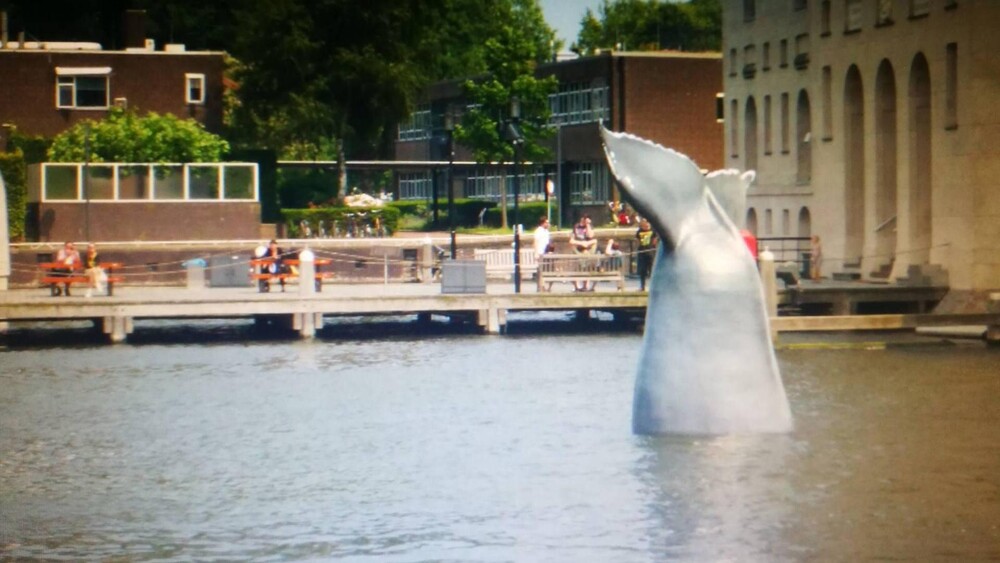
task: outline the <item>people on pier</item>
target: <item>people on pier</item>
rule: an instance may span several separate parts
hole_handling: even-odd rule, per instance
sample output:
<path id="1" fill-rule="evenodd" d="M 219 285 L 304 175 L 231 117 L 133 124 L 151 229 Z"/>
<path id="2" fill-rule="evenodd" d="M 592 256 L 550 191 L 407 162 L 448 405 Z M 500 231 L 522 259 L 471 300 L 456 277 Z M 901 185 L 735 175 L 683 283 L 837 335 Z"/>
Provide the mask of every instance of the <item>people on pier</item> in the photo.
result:
<path id="1" fill-rule="evenodd" d="M 94 289 L 99 293 L 104 292 L 104 284 L 107 279 L 106 273 L 100 266 L 97 249 L 95 243 L 88 243 L 87 249 L 83 258 L 83 266 L 89 279 L 89 285 L 85 295 L 90 298 Z"/>
<path id="2" fill-rule="evenodd" d="M 551 244 L 550 225 L 548 218 L 543 216 L 540 219 L 537 227 L 534 232 L 534 248 L 537 257 L 541 257 L 544 254 L 550 252 L 549 248 Z"/>
<path id="3" fill-rule="evenodd" d="M 598 243 L 592 226 L 592 222 L 589 215 L 585 214 L 581 216 L 579 221 L 574 225 L 570 240 L 574 252 L 579 253 L 591 253 L 595 252 Z"/>
<path id="4" fill-rule="evenodd" d="M 646 281 L 649 277 L 651 273 L 657 241 L 657 237 L 648 220 L 641 219 L 636 235 L 638 241 L 637 254 L 637 271 L 640 282 L 640 291 L 644 291 L 646 287 Z"/>
<path id="5" fill-rule="evenodd" d="M 267 273 L 274 274 L 281 274 L 288 273 L 288 267 L 284 262 L 285 254 L 278 244 L 276 240 L 272 239 L 269 243 L 267 249 L 263 258 L 270 260 L 264 267 Z M 284 278 L 278 278 L 283 292 L 285 288 L 285 282 Z"/>
<path id="6" fill-rule="evenodd" d="M 81 258 L 79 252 L 77 251 L 73 242 L 67 240 L 64 245 L 57 253 L 55 262 L 61 267 L 53 269 L 53 275 L 61 277 L 67 277 L 72 276 L 73 270 L 81 268 Z M 64 294 L 70 297 L 70 283 L 64 283 Z M 56 295 L 58 295 L 58 287 L 55 287 Z"/>

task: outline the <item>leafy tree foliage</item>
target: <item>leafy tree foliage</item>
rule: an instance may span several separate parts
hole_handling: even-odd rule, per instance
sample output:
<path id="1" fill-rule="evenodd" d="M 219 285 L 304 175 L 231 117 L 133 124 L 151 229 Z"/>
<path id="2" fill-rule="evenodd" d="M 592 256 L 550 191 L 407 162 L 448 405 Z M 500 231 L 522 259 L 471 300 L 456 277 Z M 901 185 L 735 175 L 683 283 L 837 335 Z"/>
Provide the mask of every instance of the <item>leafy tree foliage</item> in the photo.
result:
<path id="1" fill-rule="evenodd" d="M 6 197 L 9 239 L 13 241 L 21 240 L 25 237 L 26 219 L 26 168 L 24 156 L 20 149 L 0 154 L 0 169 L 6 190 Z"/>
<path id="2" fill-rule="evenodd" d="M 140 116 L 132 111 L 115 108 L 101 121 L 85 120 L 56 136 L 48 152 L 49 161 L 80 162 L 88 159 L 93 162 L 218 162 L 229 150 L 228 142 L 208 132 L 197 122 L 191 119 L 182 120 L 170 114 L 162 115 L 153 112 Z"/>
<path id="3" fill-rule="evenodd" d="M 581 27 L 577 42 L 571 47 L 575 52 L 586 55 L 595 53 L 598 49 L 610 49 L 640 51 L 647 50 L 673 49 L 685 51 L 698 51 L 719 50 L 721 46 L 721 9 L 720 0 L 691 0 L 681 3 L 658 0 L 603 0 L 597 18 L 589 8 L 581 21 Z"/>
<path id="4" fill-rule="evenodd" d="M 511 121 L 511 102 L 515 98 L 519 101 L 521 115 L 518 123 L 523 139 L 522 157 L 527 160 L 538 160 L 548 157 L 548 150 L 539 143 L 553 133 L 547 125 L 549 114 L 548 95 L 557 89 L 557 81 L 554 76 L 539 80 L 533 75 L 538 63 L 548 60 L 554 40 L 554 33 L 545 23 L 536 0 L 516 0 L 512 4 L 509 15 L 493 36 L 485 41 L 485 57 L 488 74 L 485 78 L 466 81 L 463 86 L 464 93 L 474 107 L 463 116 L 462 122 L 456 130 L 456 140 L 472 149 L 476 160 L 480 162 L 511 162 L 513 158 L 513 146 L 504 134 L 506 124 Z"/>

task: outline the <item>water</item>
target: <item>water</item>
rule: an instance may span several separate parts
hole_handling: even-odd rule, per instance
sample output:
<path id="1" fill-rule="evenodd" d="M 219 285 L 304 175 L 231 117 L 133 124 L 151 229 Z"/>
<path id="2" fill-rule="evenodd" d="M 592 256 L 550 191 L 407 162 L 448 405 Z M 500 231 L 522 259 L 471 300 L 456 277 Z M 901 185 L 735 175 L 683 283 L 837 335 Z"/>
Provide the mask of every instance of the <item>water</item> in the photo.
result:
<path id="1" fill-rule="evenodd" d="M 633 372 L 641 339 L 636 333 L 345 339 L 246 342 L 210 335 L 201 344 L 157 339 L 136 345 L 25 348 L 0 351 L 0 558 L 165 560 L 528 561 L 769 561 L 883 559 L 997 559 L 1000 546 L 1000 352 L 976 345 L 882 350 L 785 351 L 778 354 L 797 427 L 791 435 L 657 438 L 633 436 L 630 430 Z"/>

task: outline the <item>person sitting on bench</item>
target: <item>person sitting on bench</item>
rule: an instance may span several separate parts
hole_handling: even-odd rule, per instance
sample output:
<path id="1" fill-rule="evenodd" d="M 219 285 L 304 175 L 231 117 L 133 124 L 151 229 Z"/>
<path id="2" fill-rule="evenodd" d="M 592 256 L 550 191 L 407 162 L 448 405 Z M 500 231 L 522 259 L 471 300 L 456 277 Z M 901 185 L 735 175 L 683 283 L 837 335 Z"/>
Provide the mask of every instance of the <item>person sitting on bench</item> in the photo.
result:
<path id="1" fill-rule="evenodd" d="M 61 277 L 70 277 L 75 269 L 79 269 L 81 265 L 81 258 L 79 252 L 76 250 L 73 242 L 67 241 L 57 254 L 55 261 L 59 264 L 64 267 L 53 270 L 53 275 Z M 64 294 L 70 297 L 70 282 L 64 283 Z M 54 289 L 55 295 L 59 295 L 59 290 L 57 285 Z"/>

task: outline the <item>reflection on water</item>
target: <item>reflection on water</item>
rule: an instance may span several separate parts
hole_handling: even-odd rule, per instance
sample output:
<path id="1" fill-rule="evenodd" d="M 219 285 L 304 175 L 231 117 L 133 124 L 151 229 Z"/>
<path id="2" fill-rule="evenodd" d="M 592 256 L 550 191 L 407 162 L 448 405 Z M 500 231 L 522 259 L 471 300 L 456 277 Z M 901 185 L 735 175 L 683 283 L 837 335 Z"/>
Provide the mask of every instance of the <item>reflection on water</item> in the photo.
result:
<path id="1" fill-rule="evenodd" d="M 310 342 L 218 338 L 207 344 L 152 339 L 139 345 L 23 348 L 0 353 L 0 557 L 77 560 L 121 556 L 136 560 L 255 559 L 640 561 L 680 560 L 983 559 L 1000 557 L 997 492 L 1000 486 L 1000 354 L 978 346 L 867 351 L 783 351 L 779 356 L 796 422 L 796 432 L 784 436 L 640 437 L 629 434 L 632 382 L 640 338 L 633 332 L 605 335 L 582 332 L 564 335 L 331 338 Z"/>

